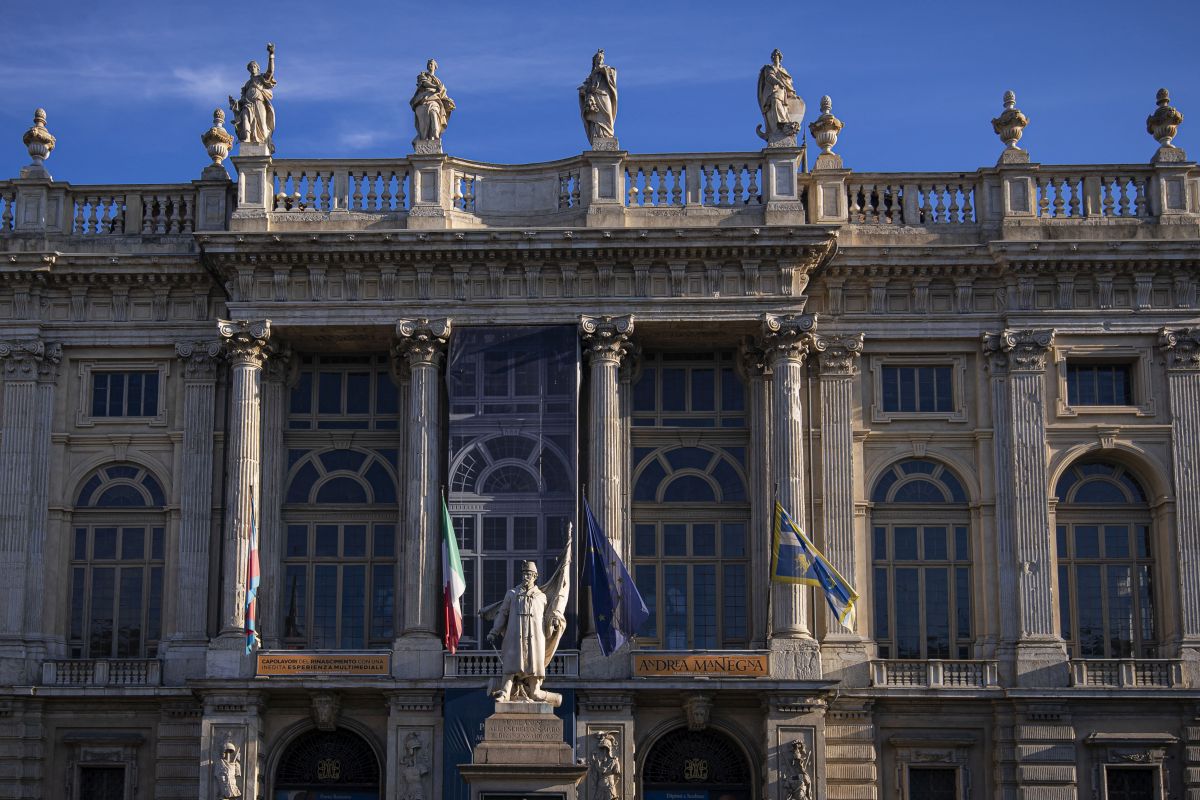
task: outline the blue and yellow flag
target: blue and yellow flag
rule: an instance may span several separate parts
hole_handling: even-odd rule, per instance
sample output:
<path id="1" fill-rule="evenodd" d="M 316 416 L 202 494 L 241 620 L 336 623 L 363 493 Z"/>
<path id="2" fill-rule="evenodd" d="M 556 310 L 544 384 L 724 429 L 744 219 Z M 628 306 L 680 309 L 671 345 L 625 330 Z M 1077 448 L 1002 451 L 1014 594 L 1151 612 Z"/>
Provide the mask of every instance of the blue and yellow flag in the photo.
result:
<path id="1" fill-rule="evenodd" d="M 813 544 L 780 503 L 776 502 L 774 516 L 771 580 L 780 582 L 811 585 L 823 589 L 828 606 L 843 626 L 853 630 L 855 623 L 855 605 L 859 597 L 849 583 L 834 568 Z"/>

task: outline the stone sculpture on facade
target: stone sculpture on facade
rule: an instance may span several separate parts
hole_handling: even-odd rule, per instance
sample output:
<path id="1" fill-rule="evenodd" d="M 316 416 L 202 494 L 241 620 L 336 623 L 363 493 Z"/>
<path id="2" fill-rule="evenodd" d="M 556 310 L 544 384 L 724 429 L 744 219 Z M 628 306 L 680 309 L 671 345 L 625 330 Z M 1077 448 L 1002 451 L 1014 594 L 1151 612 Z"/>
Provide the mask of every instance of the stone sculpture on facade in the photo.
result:
<path id="1" fill-rule="evenodd" d="M 216 788 L 216 795 L 219 800 L 232 800 L 243 796 L 240 787 L 242 775 L 239 750 L 231 739 L 227 739 L 222 748 L 220 758 L 214 766 L 214 784 Z"/>
<path id="2" fill-rule="evenodd" d="M 1156 110 L 1146 119 L 1147 131 L 1161 145 L 1152 159 L 1153 162 L 1165 162 L 1186 161 L 1185 152 L 1172 143 L 1179 126 L 1183 121 L 1183 114 L 1170 104 L 1169 91 L 1165 88 L 1160 88 L 1156 95 Z"/>
<path id="3" fill-rule="evenodd" d="M 782 52 L 776 48 L 771 55 L 771 63 L 763 66 L 760 71 L 757 86 L 757 96 L 760 109 L 764 119 L 764 126 L 757 126 L 756 133 L 771 146 L 796 146 L 796 134 L 800 131 L 805 111 L 805 103 L 798 96 L 794 88 L 793 79 L 782 64 Z"/>
<path id="4" fill-rule="evenodd" d="M 812 755 L 802 738 L 798 738 L 791 743 L 790 772 L 784 779 L 785 800 L 813 800 L 812 789 L 812 783 L 810 773 Z"/>
<path id="5" fill-rule="evenodd" d="M 212 162 L 208 169 L 218 169 L 224 174 L 222 162 L 228 156 L 234 141 L 233 136 L 224 128 L 225 115 L 222 109 L 218 108 L 213 111 L 213 126 L 201 135 L 201 139 Z"/>
<path id="6" fill-rule="evenodd" d="M 815 141 L 821 149 L 814 168 L 842 168 L 842 163 L 841 157 L 831 151 L 836 144 L 838 136 L 844 125 L 838 118 L 833 115 L 831 98 L 825 94 L 820 101 L 820 107 L 821 113 L 814 122 L 809 125 L 809 130 Z"/>
<path id="7" fill-rule="evenodd" d="M 536 585 L 538 572 L 536 562 L 523 562 L 520 582 L 508 591 L 496 610 L 493 626 L 487 638 L 494 645 L 500 640 L 503 675 L 498 686 L 492 688 L 491 695 L 498 700 L 513 702 L 544 702 L 556 707 L 562 703 L 561 695 L 543 690 L 542 684 L 546 676 L 546 669 L 553 657 L 565 628 L 565 610 L 570 588 L 571 534 L 568 528 L 567 543 L 558 569 L 543 588 Z M 488 609 L 480 613 L 488 616 Z"/>
<path id="8" fill-rule="evenodd" d="M 46 127 L 46 113 L 44 109 L 37 108 L 34 114 L 33 125 L 23 135 L 22 140 L 25 145 L 32 160 L 32 164 L 22 170 L 21 177 L 35 177 L 34 172 L 38 175 L 47 177 L 44 165 L 45 159 L 49 157 L 56 144 L 56 140 Z"/>
<path id="9" fill-rule="evenodd" d="M 598 800 L 616 800 L 620 799 L 621 781 L 621 762 L 617 755 L 618 745 L 613 733 L 606 731 L 596 733 L 596 751 L 591 755 L 589 763 L 593 788 L 592 797 Z"/>
<path id="10" fill-rule="evenodd" d="M 1016 100 L 1014 91 L 1008 90 L 1003 97 L 1004 111 L 996 118 L 992 120 L 993 131 L 1000 137 L 1006 148 L 1002 153 L 998 163 L 1028 163 L 1029 159 L 1028 153 L 1017 146 L 1017 142 L 1022 138 L 1024 128 L 1030 123 L 1028 119 L 1016 106 Z"/>
<path id="11" fill-rule="evenodd" d="M 260 74 L 260 66 L 255 60 L 250 61 L 247 66 L 250 76 L 242 88 L 240 99 L 229 98 L 230 109 L 235 113 L 234 127 L 241 143 L 265 145 L 269 153 L 275 152 L 272 138 L 275 127 L 275 115 L 272 103 L 273 89 L 277 83 L 274 74 L 274 60 L 275 48 L 273 43 L 267 43 L 268 62 L 266 71 Z"/>
<path id="12" fill-rule="evenodd" d="M 592 58 L 592 70 L 578 90 L 581 116 L 588 140 L 593 150 L 617 149 L 617 142 L 615 136 L 615 122 L 617 111 L 617 100 L 616 69 L 604 64 L 604 50 L 600 48 Z"/>
<path id="13" fill-rule="evenodd" d="M 412 730 L 404 739 L 405 754 L 400 758 L 399 769 L 400 784 L 398 794 L 398 800 L 428 800 L 425 784 L 431 768 L 428 754 L 424 753 L 420 734 Z"/>
<path id="14" fill-rule="evenodd" d="M 441 137 L 446 128 L 452 112 L 456 107 L 454 101 L 447 95 L 444 83 L 436 76 L 437 62 L 433 58 L 427 62 L 426 69 L 417 76 L 415 92 L 409 103 L 414 113 L 416 136 L 412 143 L 416 153 L 432 153 L 441 152 Z"/>

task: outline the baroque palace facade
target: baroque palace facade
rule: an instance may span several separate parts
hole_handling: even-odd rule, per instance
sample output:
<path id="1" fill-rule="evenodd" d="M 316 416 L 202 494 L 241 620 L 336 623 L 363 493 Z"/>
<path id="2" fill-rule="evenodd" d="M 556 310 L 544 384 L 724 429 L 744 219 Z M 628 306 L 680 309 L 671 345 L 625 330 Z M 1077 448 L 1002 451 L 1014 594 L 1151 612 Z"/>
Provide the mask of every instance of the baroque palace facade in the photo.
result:
<path id="1" fill-rule="evenodd" d="M 751 153 L 629 154 L 583 109 L 592 150 L 558 161 L 508 167 L 444 155 L 436 118 L 408 158 L 351 161 L 280 159 L 240 123 L 236 182 L 225 172 L 221 121 L 205 136 L 214 162 L 196 182 L 82 187 L 51 178 L 42 163 L 53 145 L 42 114 L 25 139 L 35 163 L 0 186 L 0 796 L 18 798 L 467 798 L 460 772 L 492 706 L 482 687 L 500 668 L 476 611 L 501 597 L 528 559 L 548 574 L 586 497 L 652 610 L 632 647 L 602 657 L 579 576 L 546 687 L 563 694 L 564 736 L 587 769 L 579 798 L 718 800 L 1200 798 L 1200 172 L 1170 141 L 1163 92 L 1153 160 L 1146 164 L 1043 166 L 1014 146 L 1026 121 L 1011 101 L 995 126 L 1008 145 L 995 166 L 964 173 L 857 173 L 831 151 L 841 125 L 823 102 L 813 167 L 790 133 Z M 769 582 L 772 508 L 778 498 L 860 595 L 854 628 L 842 627 L 811 588 Z M 464 639 L 453 656 L 442 647 L 441 503 L 445 493 L 467 579 Z M 261 565 L 257 620 L 262 646 L 247 656 L 243 631 L 251 546 Z"/>

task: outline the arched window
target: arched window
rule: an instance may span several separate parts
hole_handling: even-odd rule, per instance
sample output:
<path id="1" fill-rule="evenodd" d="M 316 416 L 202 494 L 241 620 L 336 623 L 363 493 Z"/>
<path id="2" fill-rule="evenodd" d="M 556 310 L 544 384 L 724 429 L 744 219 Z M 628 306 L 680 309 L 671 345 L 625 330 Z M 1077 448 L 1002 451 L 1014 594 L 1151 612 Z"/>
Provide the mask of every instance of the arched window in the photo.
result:
<path id="1" fill-rule="evenodd" d="M 642 792 L 644 797 L 707 797 L 734 800 L 748 800 L 752 797 L 753 773 L 746 755 L 733 739 L 723 732 L 710 727 L 699 731 L 681 728 L 666 733 L 650 748 L 641 770 Z M 696 792 L 696 787 L 702 787 L 706 791 Z"/>
<path id="2" fill-rule="evenodd" d="M 356 649 L 388 645 L 393 637 L 396 548 L 395 531 L 397 504 L 395 463 L 398 455 L 395 449 L 369 450 L 340 448 L 317 451 L 289 449 L 290 468 L 283 511 L 286 529 L 283 563 L 282 630 L 285 643 L 290 647 L 326 649 Z"/>
<path id="3" fill-rule="evenodd" d="M 161 618 L 165 539 L 165 496 L 159 481 L 144 468 L 131 464 L 113 464 L 98 469 L 85 480 L 77 494 L 73 519 L 73 539 L 69 566 L 71 578 L 68 644 L 73 658 L 139 658 L 156 656 L 161 632 Z"/>
<path id="4" fill-rule="evenodd" d="M 1081 461 L 1070 466 L 1056 484 L 1057 508 L 1056 543 L 1061 632 L 1075 658 L 1154 657 L 1157 653 L 1158 630 L 1154 604 L 1154 556 L 1147 496 L 1139 480 L 1120 464 L 1102 461 Z"/>
<path id="5" fill-rule="evenodd" d="M 746 448 L 742 446 L 692 446 L 634 447 L 634 578 L 652 614 L 638 636 L 666 649 L 705 649 L 748 646 L 750 635 L 747 614 L 749 571 L 747 528 L 749 517 L 745 471 Z"/>
<path id="6" fill-rule="evenodd" d="M 873 616 L 875 637 L 881 658 L 916 659 L 970 658 L 972 641 L 971 586 L 971 546 L 966 492 L 958 478 L 945 466 L 935 460 L 912 458 L 893 464 L 876 480 L 872 493 Z"/>

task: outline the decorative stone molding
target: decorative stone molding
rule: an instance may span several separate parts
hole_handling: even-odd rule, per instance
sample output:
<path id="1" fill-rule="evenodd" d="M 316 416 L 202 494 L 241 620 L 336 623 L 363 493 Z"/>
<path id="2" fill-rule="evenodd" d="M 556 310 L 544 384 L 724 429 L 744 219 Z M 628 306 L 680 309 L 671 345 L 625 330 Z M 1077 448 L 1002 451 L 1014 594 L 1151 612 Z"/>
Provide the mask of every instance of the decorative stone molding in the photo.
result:
<path id="1" fill-rule="evenodd" d="M 1047 356 L 1053 343 L 1055 333 L 1054 329 L 1026 330 L 1006 330 L 1001 333 L 985 333 L 982 338 L 984 354 L 989 358 L 989 365 L 996 367 L 1005 367 L 1012 372 L 1036 373 L 1045 371 Z"/>
<path id="2" fill-rule="evenodd" d="M 81 784 L 82 770 L 89 767 L 118 768 L 122 770 L 123 778 L 122 799 L 131 800 L 138 795 L 138 753 L 146 739 L 138 732 L 104 730 L 92 732 L 87 731 L 69 732 L 63 737 L 63 744 L 69 748 L 69 756 L 65 778 L 65 797 L 74 800 L 81 797 Z"/>
<path id="3" fill-rule="evenodd" d="M 849 335 L 833 335 L 827 336 L 816 334 L 811 335 L 811 345 L 817 356 L 822 376 L 852 376 L 857 374 L 865 336 L 862 332 Z"/>
<path id="4" fill-rule="evenodd" d="M 406 358 L 410 366 L 429 365 L 436 367 L 440 365 L 452 327 L 450 318 L 434 319 L 398 319 L 396 326 L 396 335 L 398 339 L 396 347 L 398 354 Z"/>
<path id="5" fill-rule="evenodd" d="M 700 731 L 706 729 L 710 721 L 713 702 L 711 694 L 701 693 L 693 693 L 685 696 L 683 703 L 683 709 L 689 730 Z"/>
<path id="6" fill-rule="evenodd" d="M 888 743 L 895 749 L 896 781 L 900 800 L 924 800 L 910 792 L 909 773 L 911 768 L 924 766 L 951 768 L 955 770 L 958 787 L 957 797 L 971 797 L 970 752 L 978 744 L 974 736 L 959 736 L 949 735 L 922 737 L 899 734 L 891 736 Z"/>
<path id="7" fill-rule="evenodd" d="M 1168 369 L 1175 370 L 1187 370 L 1191 371 L 1200 370 L 1200 329 L 1194 328 L 1171 329 L 1164 327 L 1158 333 L 1158 346 L 1163 350 Z"/>
<path id="8" fill-rule="evenodd" d="M 796 359 L 803 362 L 807 356 L 812 342 L 812 333 L 815 329 L 817 321 L 817 314 L 777 314 L 768 312 L 763 315 L 762 329 L 763 337 L 763 347 L 770 363 L 782 359 Z"/>
<path id="9" fill-rule="evenodd" d="M 39 339 L 12 341 L 0 341 L 0 358 L 3 362 L 4 375 L 10 379 L 52 379 L 57 376 L 57 370 L 62 360 L 62 345 L 54 343 L 47 343 Z"/>
<path id="10" fill-rule="evenodd" d="M 590 360 L 608 361 L 618 365 L 631 350 L 630 338 L 634 329 L 634 315 L 611 316 L 607 315 L 594 316 L 590 315 L 581 315 L 579 323 L 579 331 L 582 338 L 586 357 Z"/>
<path id="11" fill-rule="evenodd" d="M 47 115 L 45 109 L 37 108 L 34 113 L 33 124 L 22 137 L 22 141 L 25 145 L 32 160 L 32 165 L 41 168 L 56 146 L 56 139 L 48 130 L 46 126 Z"/>
<path id="12" fill-rule="evenodd" d="M 183 360 L 185 381 L 210 381 L 215 379 L 217 372 L 217 367 L 222 345 L 217 341 L 187 341 L 175 343 L 176 356 Z"/>
<path id="13" fill-rule="evenodd" d="M 262 367 L 270 352 L 268 342 L 271 331 L 271 320 L 243 321 L 218 320 L 218 332 L 222 340 L 227 358 L 234 364 L 243 363 L 258 367 Z"/>
<path id="14" fill-rule="evenodd" d="M 319 730 L 326 731 L 332 731 L 336 729 L 341 708 L 341 700 L 337 693 L 331 692 L 322 692 L 311 695 L 311 710 L 314 723 Z"/>
<path id="15" fill-rule="evenodd" d="M 1004 95 L 1003 100 L 1004 110 L 999 117 L 992 119 L 993 131 L 1000 137 L 1006 148 L 1002 153 L 998 163 L 1029 163 L 1029 154 L 1017 146 L 1017 142 L 1022 138 L 1024 128 L 1029 124 L 1029 120 L 1016 106 L 1016 97 L 1013 91 L 1007 90 Z"/>
<path id="16" fill-rule="evenodd" d="M 832 104 L 830 96 L 826 95 L 820 98 L 820 114 L 813 123 L 809 125 L 810 132 L 821 151 L 817 158 L 816 169 L 828 168 L 833 169 L 838 169 L 842 167 L 842 158 L 832 152 L 832 148 L 836 145 L 839 134 L 845 125 L 832 112 Z"/>
<path id="17" fill-rule="evenodd" d="M 203 133 L 200 137 L 212 162 L 211 167 L 218 169 L 225 174 L 222 162 L 227 157 L 234 142 L 233 136 L 224 128 L 225 115 L 222 109 L 218 108 L 213 111 L 213 123 L 211 128 Z"/>
<path id="18" fill-rule="evenodd" d="M 1186 161 L 1186 153 L 1171 142 L 1177 133 L 1178 127 L 1183 121 L 1183 115 L 1170 104 L 1169 91 L 1165 88 L 1160 88 L 1156 94 L 1156 109 L 1146 120 L 1147 131 L 1160 145 L 1159 149 L 1152 158 L 1152 163 Z"/>

